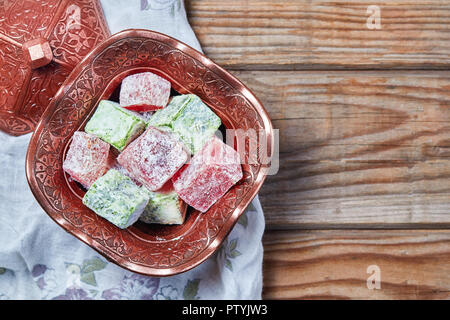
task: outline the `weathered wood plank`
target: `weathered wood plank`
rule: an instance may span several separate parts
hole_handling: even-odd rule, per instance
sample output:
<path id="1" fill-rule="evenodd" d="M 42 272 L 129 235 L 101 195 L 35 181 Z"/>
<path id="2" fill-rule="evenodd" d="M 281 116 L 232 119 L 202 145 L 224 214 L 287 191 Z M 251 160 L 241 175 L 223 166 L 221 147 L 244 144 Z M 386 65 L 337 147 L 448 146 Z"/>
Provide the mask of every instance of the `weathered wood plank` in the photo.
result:
<path id="1" fill-rule="evenodd" d="M 450 228 L 450 74 L 446 72 L 372 72 L 242 71 L 235 73 L 261 100 L 270 114 L 275 128 L 280 129 L 280 168 L 277 175 L 268 177 L 260 193 L 260 198 L 265 211 L 268 228 L 393 228 L 403 227 L 426 228 L 433 227 Z"/>
<path id="2" fill-rule="evenodd" d="M 431 299 L 450 299 L 450 230 L 426 231 L 422 230 L 394 231 L 349 231 L 308 231 L 267 231 L 264 237 L 263 298 L 268 299 Z M 367 272 L 368 266 L 378 266 L 380 273 L 380 289 L 368 290 L 367 281 L 374 271 Z"/>
<path id="3" fill-rule="evenodd" d="M 202 0 L 200 1 L 186 1 L 189 19 L 207 55 L 225 68 L 250 70 L 260 69 L 293 69 L 394 68 L 408 69 L 441 68 L 450 68 L 450 2 L 439 0 L 418 1 L 412 0 L 400 0 L 375 3 L 371 0 L 343 1 L 277 0 L 278 1 L 256 0 L 240 1 Z M 381 29 L 369 29 L 366 22 L 371 14 L 367 14 L 368 6 L 378 4 L 381 12 Z"/>

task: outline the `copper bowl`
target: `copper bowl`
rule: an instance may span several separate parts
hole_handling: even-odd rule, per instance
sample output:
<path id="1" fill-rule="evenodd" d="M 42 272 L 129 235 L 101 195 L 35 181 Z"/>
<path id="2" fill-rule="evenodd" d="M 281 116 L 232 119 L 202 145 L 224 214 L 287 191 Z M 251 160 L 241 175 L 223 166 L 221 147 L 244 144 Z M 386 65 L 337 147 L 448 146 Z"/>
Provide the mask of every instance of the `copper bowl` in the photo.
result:
<path id="1" fill-rule="evenodd" d="M 131 29 L 115 34 L 95 47 L 74 69 L 57 93 L 40 120 L 30 142 L 26 159 L 26 172 L 29 185 L 38 202 L 51 218 L 64 229 L 99 252 L 109 260 L 131 271 L 152 276 L 168 276 L 186 271 L 198 265 L 215 252 L 261 187 L 269 167 L 264 155 L 258 155 L 258 163 L 243 164 L 244 178 L 232 188 L 204 214 L 190 208 L 184 224 L 179 226 L 148 225 L 138 222 L 123 231 L 97 215 L 82 204 L 83 189 L 69 179 L 62 169 L 62 163 L 73 133 L 82 129 L 100 100 L 114 97 L 117 93 L 119 84 L 125 76 L 138 72 L 149 71 L 160 75 L 171 81 L 172 87 L 180 93 L 194 93 L 212 108 L 221 119 L 226 128 L 241 129 L 253 129 L 262 135 L 269 151 L 273 146 L 271 121 L 259 100 L 240 81 L 202 54 L 185 44 L 166 35 L 146 30 Z M 244 158 L 250 157 L 249 143 L 245 143 Z"/>

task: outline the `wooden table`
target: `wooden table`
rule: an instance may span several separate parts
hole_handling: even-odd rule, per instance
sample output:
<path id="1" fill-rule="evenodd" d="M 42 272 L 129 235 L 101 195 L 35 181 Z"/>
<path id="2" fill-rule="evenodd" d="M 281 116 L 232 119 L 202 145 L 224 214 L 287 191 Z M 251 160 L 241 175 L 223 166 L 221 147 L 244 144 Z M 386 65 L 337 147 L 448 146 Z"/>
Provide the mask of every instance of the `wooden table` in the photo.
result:
<path id="1" fill-rule="evenodd" d="M 207 55 L 239 78 L 259 97 L 270 114 L 274 127 L 280 129 L 280 169 L 277 175 L 268 177 L 260 193 L 266 219 L 263 297 L 267 299 L 331 298 L 374 299 L 450 299 L 450 2 L 443 0 L 397 0 L 384 3 L 370 1 L 256 0 L 192 0 L 186 2 L 189 19 Z M 379 267 L 380 288 L 368 289 L 367 281 Z M 368 6 L 377 4 L 380 11 L 380 24 L 376 24 L 376 9 Z"/>

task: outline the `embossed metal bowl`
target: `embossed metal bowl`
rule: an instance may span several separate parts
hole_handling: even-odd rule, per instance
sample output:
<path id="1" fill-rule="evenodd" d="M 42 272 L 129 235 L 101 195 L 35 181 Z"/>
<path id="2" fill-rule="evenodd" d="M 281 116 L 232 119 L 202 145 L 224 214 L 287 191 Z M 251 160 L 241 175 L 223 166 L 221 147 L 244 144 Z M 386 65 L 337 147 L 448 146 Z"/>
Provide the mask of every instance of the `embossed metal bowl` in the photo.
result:
<path id="1" fill-rule="evenodd" d="M 26 158 L 26 173 L 31 190 L 42 207 L 57 224 L 96 250 L 108 259 L 125 268 L 138 273 L 154 276 L 167 276 L 187 271 L 207 259 L 219 246 L 262 185 L 269 167 L 264 155 L 258 154 L 258 161 L 243 165 L 244 178 L 230 190 L 204 214 L 190 208 L 184 225 L 174 226 L 148 225 L 138 222 L 123 231 L 97 215 L 82 204 L 83 189 L 69 179 L 62 169 L 62 163 L 74 132 L 82 129 L 101 99 L 113 99 L 123 78 L 130 74 L 147 71 L 158 74 L 171 81 L 173 88 L 180 93 L 194 93 L 212 108 L 221 119 L 226 128 L 253 130 L 262 134 L 270 152 L 272 145 L 272 127 L 269 117 L 260 102 L 240 81 L 193 48 L 165 35 L 151 31 L 134 29 L 117 33 L 100 44 L 76 66 L 54 98 L 41 119 L 31 139 Z M 243 158 L 251 157 L 249 147 L 252 143 L 246 142 Z"/>

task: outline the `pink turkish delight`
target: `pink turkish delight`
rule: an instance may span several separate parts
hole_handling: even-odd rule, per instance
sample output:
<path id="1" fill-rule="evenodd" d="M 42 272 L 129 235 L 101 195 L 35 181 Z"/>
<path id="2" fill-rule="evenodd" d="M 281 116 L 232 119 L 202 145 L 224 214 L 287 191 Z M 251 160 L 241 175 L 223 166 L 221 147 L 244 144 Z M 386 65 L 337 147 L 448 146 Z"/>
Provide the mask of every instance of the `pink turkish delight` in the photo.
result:
<path id="1" fill-rule="evenodd" d="M 167 104 L 169 99 L 171 86 L 169 81 L 161 77 L 150 72 L 142 73 L 131 75 L 123 79 L 120 92 L 120 105 L 124 108 L 135 111 L 142 112 L 152 111 L 164 108 Z"/>
<path id="2" fill-rule="evenodd" d="M 188 155 L 183 146 L 171 133 L 161 131 L 153 127 L 149 127 L 145 132 L 128 146 L 119 156 L 117 160 L 122 167 L 129 172 L 130 176 L 144 185 L 148 190 L 153 191 L 157 190 L 163 186 L 187 161 Z"/>
<path id="3" fill-rule="evenodd" d="M 79 131 L 78 131 L 73 134 L 72 141 L 64 162 L 63 163 L 63 170 L 69 174 L 73 179 L 83 185 L 84 187 L 89 188 L 93 182 L 103 175 L 108 169 L 112 162 L 112 158 L 110 156 L 110 145 L 91 134 Z"/>
<path id="4" fill-rule="evenodd" d="M 221 140 L 213 136 L 191 160 L 190 164 L 186 166 L 175 175 L 172 179 L 174 187 L 179 196 L 188 204 L 201 212 L 205 212 L 231 188 L 235 184 L 243 177 L 239 154 L 232 148 L 221 141 Z"/>

